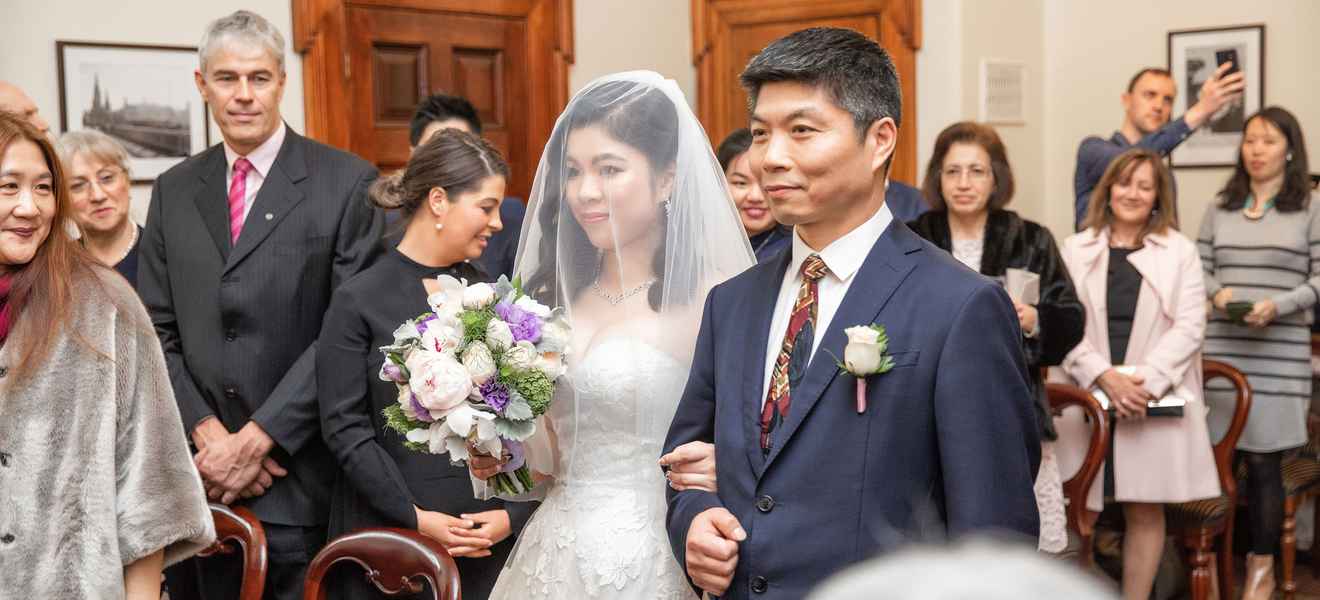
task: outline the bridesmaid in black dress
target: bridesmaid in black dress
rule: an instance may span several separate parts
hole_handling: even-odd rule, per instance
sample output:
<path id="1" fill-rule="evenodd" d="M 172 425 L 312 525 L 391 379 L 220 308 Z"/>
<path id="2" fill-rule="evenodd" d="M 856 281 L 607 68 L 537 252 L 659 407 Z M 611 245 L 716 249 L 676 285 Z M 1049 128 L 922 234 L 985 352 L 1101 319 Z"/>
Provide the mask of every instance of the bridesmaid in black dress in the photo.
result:
<path id="1" fill-rule="evenodd" d="M 380 179 L 372 188 L 372 201 L 382 208 L 400 210 L 405 229 L 398 245 L 372 266 L 343 284 L 334 294 L 318 344 L 317 376 L 323 437 L 342 466 L 331 505 L 330 538 L 364 527 L 399 527 L 417 530 L 440 541 L 457 560 L 464 599 L 486 599 L 532 507 L 522 503 L 475 500 L 467 468 L 452 466 L 447 455 L 428 455 L 404 448 L 402 435 L 386 429 L 381 410 L 397 401 L 396 385 L 378 379 L 383 357 L 378 348 L 393 342 L 392 332 L 405 321 L 430 311 L 427 301 L 437 275 L 446 274 L 473 282 L 489 279 L 468 261 L 479 257 L 491 235 L 502 228 L 499 213 L 509 169 L 496 150 L 478 137 L 451 128 L 433 137 L 415 153 L 402 174 Z M 345 599 L 385 597 L 366 584 L 360 571 L 349 567 L 332 572 L 332 589 Z"/>

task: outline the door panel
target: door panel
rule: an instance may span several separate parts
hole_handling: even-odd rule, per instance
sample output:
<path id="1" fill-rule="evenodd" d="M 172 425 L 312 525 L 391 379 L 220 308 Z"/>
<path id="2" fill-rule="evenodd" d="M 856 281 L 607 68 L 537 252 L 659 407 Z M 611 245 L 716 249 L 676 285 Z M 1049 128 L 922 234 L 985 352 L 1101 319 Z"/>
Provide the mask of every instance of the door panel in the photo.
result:
<path id="1" fill-rule="evenodd" d="M 512 171 L 508 194 L 526 198 L 541 150 L 553 126 L 553 119 L 567 102 L 567 68 L 571 60 L 571 2 L 567 0 L 509 0 L 477 3 L 448 0 L 294 0 L 295 45 L 303 53 L 309 136 L 350 150 L 387 171 L 403 168 L 409 156 L 409 123 L 416 105 L 429 94 L 446 93 L 465 97 L 474 104 L 483 126 L 483 135 L 507 158 Z"/>
<path id="2" fill-rule="evenodd" d="M 903 89 L 903 121 L 891 171 L 893 178 L 915 183 L 916 135 L 915 53 L 920 45 L 919 0 L 693 0 L 694 59 L 698 67 L 698 113 L 714 145 L 734 130 L 747 126 L 747 97 L 738 82 L 738 76 L 750 59 L 771 42 L 792 32 L 811 27 L 823 26 L 853 29 L 879 41 L 893 58 Z"/>

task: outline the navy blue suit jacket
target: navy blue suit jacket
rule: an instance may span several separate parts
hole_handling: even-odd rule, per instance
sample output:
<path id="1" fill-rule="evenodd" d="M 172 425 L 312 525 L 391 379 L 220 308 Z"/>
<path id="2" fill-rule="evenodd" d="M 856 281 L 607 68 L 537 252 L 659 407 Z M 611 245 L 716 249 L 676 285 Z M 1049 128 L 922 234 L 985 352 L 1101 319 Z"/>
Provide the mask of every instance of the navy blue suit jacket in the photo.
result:
<path id="1" fill-rule="evenodd" d="M 737 517 L 749 536 L 740 546 L 737 572 L 725 598 L 800 598 L 832 572 L 910 541 L 931 541 L 987 529 L 1023 536 L 1034 546 L 1039 518 L 1033 490 L 1040 446 L 1014 307 L 1000 285 L 971 271 L 894 220 L 874 245 L 817 348 L 767 457 L 759 450 L 759 418 L 770 323 L 777 293 L 792 253 L 786 252 L 714 288 L 708 295 L 689 379 L 666 440 L 665 452 L 694 439 L 716 444 L 719 494 L 699 491 L 669 492 L 667 527 L 676 559 L 684 565 L 685 538 L 692 520 L 704 510 L 722 505 Z M 863 415 L 856 412 L 854 377 L 839 370 L 831 355 L 843 357 L 846 327 L 874 322 L 886 327 L 895 368 L 868 380 L 868 407 Z"/>

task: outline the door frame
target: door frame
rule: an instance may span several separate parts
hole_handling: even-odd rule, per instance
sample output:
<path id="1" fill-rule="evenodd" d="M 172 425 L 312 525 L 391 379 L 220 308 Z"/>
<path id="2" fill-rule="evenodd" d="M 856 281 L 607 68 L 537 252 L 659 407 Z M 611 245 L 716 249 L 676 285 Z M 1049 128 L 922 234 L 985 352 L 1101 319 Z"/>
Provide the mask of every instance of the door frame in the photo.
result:
<path id="1" fill-rule="evenodd" d="M 573 0 L 292 0 L 293 48 L 303 59 L 304 102 L 307 137 L 347 150 L 352 148 L 352 128 L 343 125 L 351 121 L 351 94 L 344 93 L 352 76 L 349 60 L 349 37 L 346 27 L 348 7 L 395 8 L 433 12 L 526 19 L 528 27 L 525 62 L 527 66 L 529 99 L 525 99 L 529 110 L 525 155 L 537 162 L 553 128 L 555 120 L 568 101 L 569 66 L 574 62 Z M 552 101 L 533 102 L 531 98 L 548 98 Z"/>
<path id="2" fill-rule="evenodd" d="M 732 28 L 741 25 L 767 24 L 836 17 L 878 17 L 881 42 L 890 53 L 902 84 L 903 123 L 890 174 L 894 179 L 916 182 L 917 103 L 916 52 L 921 48 L 921 0 L 691 0 L 693 49 L 693 63 L 697 71 L 697 114 L 715 144 L 734 129 L 747 126 L 745 120 L 731 120 L 726 90 L 739 86 L 736 71 L 729 42 Z"/>

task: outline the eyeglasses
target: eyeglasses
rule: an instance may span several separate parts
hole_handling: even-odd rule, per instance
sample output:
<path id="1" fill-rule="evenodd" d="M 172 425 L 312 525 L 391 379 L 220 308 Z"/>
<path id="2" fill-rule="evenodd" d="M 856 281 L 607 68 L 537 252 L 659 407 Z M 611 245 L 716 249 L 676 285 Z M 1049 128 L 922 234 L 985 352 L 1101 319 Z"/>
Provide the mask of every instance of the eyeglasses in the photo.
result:
<path id="1" fill-rule="evenodd" d="M 960 180 L 965 173 L 972 182 L 983 182 L 987 180 L 991 174 L 990 170 L 985 167 L 978 165 L 973 165 L 965 169 L 960 166 L 953 166 L 941 170 L 941 178 L 951 180 Z"/>
<path id="2" fill-rule="evenodd" d="M 114 186 L 119 180 L 120 176 L 124 173 L 123 169 L 117 168 L 106 168 L 96 173 L 94 181 L 103 189 Z M 69 188 L 71 193 L 75 195 L 81 195 L 91 190 L 92 181 L 81 177 L 73 180 Z"/>

